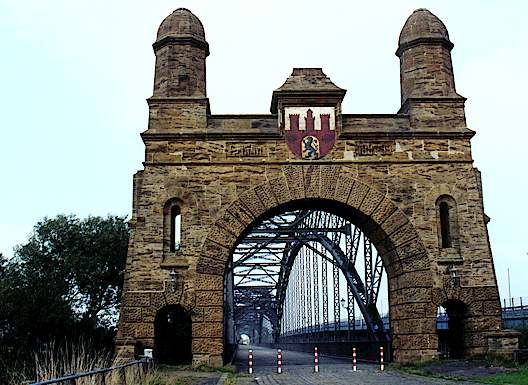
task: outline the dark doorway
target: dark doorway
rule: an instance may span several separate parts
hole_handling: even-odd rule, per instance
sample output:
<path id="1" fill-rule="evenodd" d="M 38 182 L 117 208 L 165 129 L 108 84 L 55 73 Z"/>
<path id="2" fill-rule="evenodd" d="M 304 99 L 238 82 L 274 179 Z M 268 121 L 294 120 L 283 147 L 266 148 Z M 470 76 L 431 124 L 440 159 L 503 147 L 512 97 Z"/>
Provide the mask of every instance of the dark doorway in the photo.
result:
<path id="1" fill-rule="evenodd" d="M 464 357 L 464 321 L 466 317 L 466 305 L 462 302 L 458 300 L 448 300 L 439 307 L 439 314 L 437 324 L 439 347 L 442 358 L 460 359 Z"/>
<path id="2" fill-rule="evenodd" d="M 157 313 L 155 321 L 155 342 L 154 357 L 158 363 L 171 365 L 190 364 L 192 360 L 192 323 L 190 315 L 179 305 L 174 305 L 163 308 Z"/>

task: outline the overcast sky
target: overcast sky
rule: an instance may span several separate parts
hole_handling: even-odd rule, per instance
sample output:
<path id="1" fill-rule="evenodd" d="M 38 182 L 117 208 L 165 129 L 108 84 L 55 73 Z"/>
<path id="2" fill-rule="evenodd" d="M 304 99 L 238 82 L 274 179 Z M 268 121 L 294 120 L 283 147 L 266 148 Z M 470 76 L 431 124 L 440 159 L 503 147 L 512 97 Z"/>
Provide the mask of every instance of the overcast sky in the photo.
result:
<path id="1" fill-rule="evenodd" d="M 12 256 L 14 246 L 26 240 L 36 222 L 46 216 L 72 213 L 79 216 L 112 214 L 129 215 L 131 211 L 132 174 L 141 167 L 144 149 L 139 134 L 146 129 L 148 112 L 145 100 L 152 92 L 154 61 L 152 46 L 159 23 L 174 9 L 182 6 L 191 9 L 203 22 L 211 53 L 207 61 L 207 88 L 213 113 L 268 113 L 272 90 L 281 85 L 294 67 L 321 67 L 337 85 L 348 90 L 343 107 L 344 113 L 395 113 L 399 107 L 399 64 L 395 53 L 399 33 L 407 17 L 417 8 L 426 7 L 444 21 L 455 47 L 452 52 L 457 92 L 468 98 L 466 109 L 468 126 L 478 132 L 472 141 L 475 166 L 482 171 L 486 214 L 492 218 L 488 228 L 502 297 L 507 297 L 507 268 L 510 267 L 512 296 L 528 296 L 527 192 L 526 152 L 528 96 L 528 29 L 526 25 L 527 1 L 329 1 L 144 1 L 0 0 L 0 127 L 1 131 L 0 252 Z"/>

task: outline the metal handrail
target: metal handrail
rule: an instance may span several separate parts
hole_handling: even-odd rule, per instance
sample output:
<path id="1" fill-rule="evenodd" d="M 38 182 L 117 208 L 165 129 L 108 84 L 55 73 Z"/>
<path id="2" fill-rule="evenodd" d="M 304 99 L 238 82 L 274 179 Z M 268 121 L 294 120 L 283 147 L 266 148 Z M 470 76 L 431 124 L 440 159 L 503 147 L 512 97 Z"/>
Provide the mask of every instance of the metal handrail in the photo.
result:
<path id="1" fill-rule="evenodd" d="M 134 361 L 123 364 L 118 365 L 107 368 L 95 369 L 91 371 L 76 374 L 72 374 L 59 378 L 41 381 L 32 382 L 27 385 L 44 385 L 62 383 L 68 381 L 71 385 L 75 384 L 77 379 L 87 377 L 108 373 L 117 370 L 123 370 L 128 367 L 136 365 L 147 365 L 147 371 L 152 363 L 151 359 L 145 358 L 143 359 Z"/>

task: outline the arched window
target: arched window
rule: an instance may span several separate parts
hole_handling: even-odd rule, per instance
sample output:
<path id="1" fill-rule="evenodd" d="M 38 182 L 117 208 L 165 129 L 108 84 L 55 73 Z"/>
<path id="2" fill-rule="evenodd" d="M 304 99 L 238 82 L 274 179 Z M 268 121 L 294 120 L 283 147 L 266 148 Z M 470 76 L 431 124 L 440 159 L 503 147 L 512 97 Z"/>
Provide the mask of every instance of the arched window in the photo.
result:
<path id="1" fill-rule="evenodd" d="M 440 249 L 450 249 L 459 247 L 458 236 L 458 230 L 457 209 L 455 200 L 451 196 L 443 195 L 437 199 L 436 205 L 438 225 L 438 238 Z"/>
<path id="2" fill-rule="evenodd" d="M 177 199 L 171 199 L 165 203 L 163 210 L 164 219 L 163 220 L 163 247 L 164 253 L 175 252 L 180 250 L 182 242 L 182 230 L 181 226 L 182 220 L 182 213 L 181 209 L 182 205 L 181 201 Z"/>
<path id="3" fill-rule="evenodd" d="M 173 252 L 179 250 L 181 245 L 181 214 L 180 207 L 176 205 L 171 207 L 170 218 L 170 251 Z"/>
<path id="4" fill-rule="evenodd" d="M 447 202 L 441 202 L 439 206 L 440 225 L 441 233 L 441 242 L 442 248 L 448 248 L 452 246 L 451 234 L 450 227 L 450 222 L 449 207 Z"/>

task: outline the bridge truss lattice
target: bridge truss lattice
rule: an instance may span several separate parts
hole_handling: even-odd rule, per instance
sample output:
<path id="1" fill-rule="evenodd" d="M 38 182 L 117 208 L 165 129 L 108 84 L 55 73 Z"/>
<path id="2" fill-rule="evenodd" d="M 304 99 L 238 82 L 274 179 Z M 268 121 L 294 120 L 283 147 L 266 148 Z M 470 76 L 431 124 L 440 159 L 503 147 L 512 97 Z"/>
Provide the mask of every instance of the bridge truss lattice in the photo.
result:
<path id="1" fill-rule="evenodd" d="M 308 336 L 333 332 L 333 338 L 353 338 L 357 329 L 364 329 L 368 338 L 374 341 L 389 340 L 387 328 L 376 305 L 384 272 L 382 259 L 370 241 L 359 228 L 341 216 L 322 210 L 307 209 L 290 211 L 272 217 L 255 226 L 234 249 L 225 280 L 230 281 L 233 293 L 230 308 L 237 333 L 257 329 L 261 338 L 267 325 L 274 340 L 294 335 Z"/>

